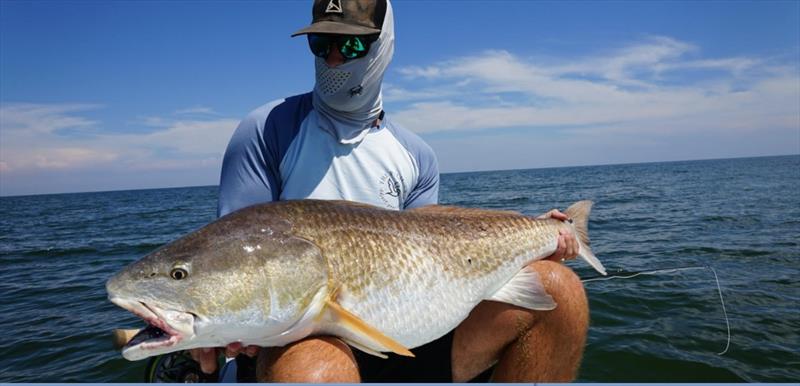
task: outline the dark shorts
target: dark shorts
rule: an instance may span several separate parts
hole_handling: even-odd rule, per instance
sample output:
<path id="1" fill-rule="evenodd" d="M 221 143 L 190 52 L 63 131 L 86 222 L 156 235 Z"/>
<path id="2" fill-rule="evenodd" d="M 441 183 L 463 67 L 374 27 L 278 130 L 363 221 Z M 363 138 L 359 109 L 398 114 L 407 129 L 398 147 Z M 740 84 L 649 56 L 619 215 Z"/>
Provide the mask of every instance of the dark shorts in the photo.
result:
<path id="1" fill-rule="evenodd" d="M 403 383 L 425 382 L 430 383 L 447 383 L 452 382 L 451 352 L 454 332 L 452 331 L 441 338 L 412 350 L 415 356 L 411 358 L 389 353 L 389 359 L 383 359 L 363 352 L 357 349 L 352 349 L 357 362 L 363 382 L 376 383 L 396 382 Z M 474 379 L 470 382 L 487 382 L 491 374 L 492 368 Z"/>
<path id="2" fill-rule="evenodd" d="M 363 352 L 354 348 L 352 350 L 359 368 L 362 381 L 369 383 L 384 383 L 388 382 L 409 383 L 421 382 L 432 383 L 447 383 L 452 382 L 451 354 L 454 332 L 452 331 L 441 338 L 412 350 L 416 357 L 411 358 L 388 353 L 389 359 L 383 359 Z M 238 382 L 253 382 L 255 378 L 255 360 L 240 354 L 237 358 L 238 372 Z M 469 382 L 488 382 L 493 369 L 489 369 Z"/>

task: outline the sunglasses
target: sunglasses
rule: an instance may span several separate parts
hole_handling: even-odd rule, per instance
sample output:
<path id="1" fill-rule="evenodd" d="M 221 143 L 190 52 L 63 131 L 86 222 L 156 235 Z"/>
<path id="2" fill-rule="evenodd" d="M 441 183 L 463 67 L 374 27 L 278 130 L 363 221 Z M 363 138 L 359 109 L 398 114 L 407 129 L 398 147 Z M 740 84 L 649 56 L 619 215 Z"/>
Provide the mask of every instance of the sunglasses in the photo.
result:
<path id="1" fill-rule="evenodd" d="M 338 50 L 346 60 L 358 58 L 365 56 L 369 51 L 370 45 L 378 38 L 378 34 L 372 35 L 362 35 L 364 36 L 348 35 L 320 34 L 307 34 L 309 46 L 314 55 L 325 59 L 330 53 L 330 48 L 331 44 L 336 43 Z"/>

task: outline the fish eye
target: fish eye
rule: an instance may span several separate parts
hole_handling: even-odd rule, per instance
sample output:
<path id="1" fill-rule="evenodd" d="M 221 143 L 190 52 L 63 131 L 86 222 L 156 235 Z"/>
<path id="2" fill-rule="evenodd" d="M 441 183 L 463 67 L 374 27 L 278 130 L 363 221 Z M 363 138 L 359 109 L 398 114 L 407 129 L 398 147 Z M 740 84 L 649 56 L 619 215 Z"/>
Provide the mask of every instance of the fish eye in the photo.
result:
<path id="1" fill-rule="evenodd" d="M 181 280 L 187 277 L 188 277 L 188 272 L 185 268 L 176 267 L 171 270 L 170 275 L 174 280 Z"/>

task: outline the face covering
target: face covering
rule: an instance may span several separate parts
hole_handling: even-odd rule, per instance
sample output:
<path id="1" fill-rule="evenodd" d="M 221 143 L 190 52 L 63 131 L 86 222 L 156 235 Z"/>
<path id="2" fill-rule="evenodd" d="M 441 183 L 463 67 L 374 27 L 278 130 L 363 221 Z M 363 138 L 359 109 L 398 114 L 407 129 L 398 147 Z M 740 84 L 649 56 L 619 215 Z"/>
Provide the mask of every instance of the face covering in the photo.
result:
<path id="1" fill-rule="evenodd" d="M 359 143 L 369 131 L 373 123 L 379 116 L 382 110 L 381 84 L 385 71 L 392 59 L 394 48 L 393 14 L 390 2 L 387 0 L 387 7 L 379 39 L 371 44 L 369 53 L 365 57 L 349 60 L 335 68 L 328 68 L 324 58 L 315 57 L 316 81 L 313 94 L 313 105 L 318 114 L 319 127 L 333 135 L 341 144 L 352 144 Z"/>

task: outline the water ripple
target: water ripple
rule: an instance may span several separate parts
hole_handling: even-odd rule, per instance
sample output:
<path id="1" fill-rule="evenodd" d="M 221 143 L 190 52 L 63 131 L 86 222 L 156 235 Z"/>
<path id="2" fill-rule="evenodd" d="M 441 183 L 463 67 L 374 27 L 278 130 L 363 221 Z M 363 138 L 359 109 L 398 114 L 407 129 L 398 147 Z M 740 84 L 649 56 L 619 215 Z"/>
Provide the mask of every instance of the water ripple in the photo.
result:
<path id="1" fill-rule="evenodd" d="M 450 174 L 442 176 L 441 202 L 454 205 L 515 210 L 533 216 L 586 198 L 596 201 L 590 224 L 592 247 L 612 275 L 679 266 L 712 266 L 717 270 L 732 329 L 731 349 L 723 356 L 716 355 L 726 343 L 725 321 L 713 275 L 705 270 L 585 284 L 591 307 L 591 327 L 578 381 L 589 382 L 793 382 L 800 378 L 800 317 L 798 313 L 800 278 L 800 195 L 786 193 L 800 191 L 800 156 Z M 109 346 L 111 329 L 140 326 L 142 321 L 107 301 L 103 282 L 114 272 L 160 246 L 214 219 L 217 187 L 192 188 L 0 198 L 0 317 L 5 330 L 0 343 L 0 382 L 141 382 L 144 362 L 128 362 Z M 568 263 L 582 278 L 597 275 L 580 261 Z"/>

